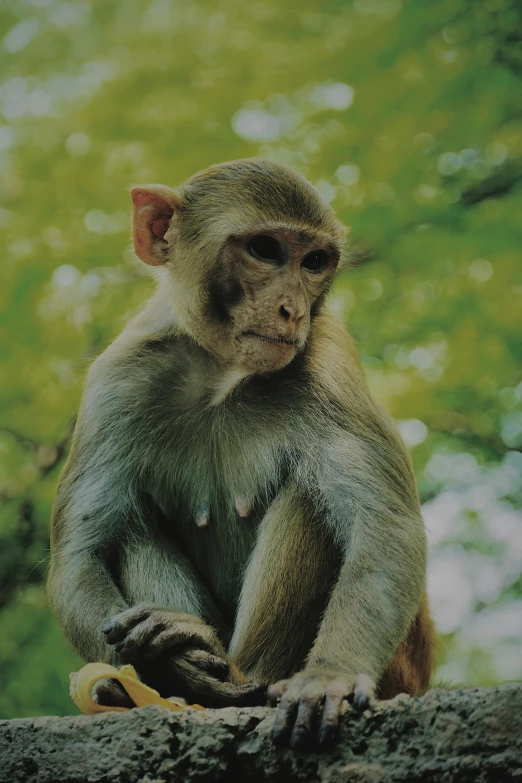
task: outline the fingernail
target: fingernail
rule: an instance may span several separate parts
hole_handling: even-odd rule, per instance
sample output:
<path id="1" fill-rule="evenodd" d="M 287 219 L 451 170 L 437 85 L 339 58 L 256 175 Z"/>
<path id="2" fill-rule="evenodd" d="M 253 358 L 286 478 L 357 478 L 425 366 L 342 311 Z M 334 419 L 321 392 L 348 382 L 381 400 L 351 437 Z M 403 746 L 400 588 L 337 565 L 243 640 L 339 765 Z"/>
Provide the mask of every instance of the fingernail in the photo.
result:
<path id="1" fill-rule="evenodd" d="M 354 698 L 354 706 L 357 710 L 361 712 L 367 709 L 368 705 L 368 698 L 364 695 L 356 695 Z"/>
<path id="2" fill-rule="evenodd" d="M 279 744 L 283 743 L 285 738 L 285 734 L 284 730 L 278 727 L 273 727 L 272 732 L 272 737 L 273 741 L 277 744 Z"/>
<path id="3" fill-rule="evenodd" d="M 334 736 L 334 732 L 328 729 L 325 729 L 320 732 L 319 739 L 319 744 L 325 746 L 330 745 Z"/>
<path id="4" fill-rule="evenodd" d="M 120 652 L 123 648 L 125 646 L 125 642 L 123 641 L 121 641 L 114 645 L 114 649 L 116 652 Z"/>
<path id="5" fill-rule="evenodd" d="M 106 625 L 101 629 L 103 634 L 108 634 L 112 628 L 112 623 L 109 623 Z"/>
<path id="6" fill-rule="evenodd" d="M 290 745 L 294 749 L 299 749 L 303 747 L 306 743 L 307 737 L 306 733 L 298 733 L 294 732 L 292 735 Z"/>

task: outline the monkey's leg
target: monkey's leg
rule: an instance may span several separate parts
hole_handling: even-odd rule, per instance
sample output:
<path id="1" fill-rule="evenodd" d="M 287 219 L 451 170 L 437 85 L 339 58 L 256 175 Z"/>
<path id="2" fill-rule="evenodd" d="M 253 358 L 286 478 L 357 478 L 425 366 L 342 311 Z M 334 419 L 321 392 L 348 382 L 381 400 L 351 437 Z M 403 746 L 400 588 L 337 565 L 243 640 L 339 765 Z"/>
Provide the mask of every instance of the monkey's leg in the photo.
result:
<path id="1" fill-rule="evenodd" d="M 329 532 L 310 516 L 291 484 L 279 494 L 270 507 L 260 525 L 258 541 L 246 572 L 230 652 L 233 659 L 250 676 L 268 683 L 287 677 L 302 668 L 315 639 L 323 612 L 327 605 L 330 592 L 336 580 L 341 563 L 341 553 L 334 544 Z"/>
<path id="2" fill-rule="evenodd" d="M 426 691 L 429 686 L 431 674 L 434 668 L 435 628 L 430 616 L 427 595 L 423 593 L 418 613 L 410 628 L 406 638 L 399 647 L 379 680 L 377 688 L 377 694 L 380 699 L 390 699 L 400 693 L 407 693 L 411 695 L 420 695 Z"/>
<path id="3" fill-rule="evenodd" d="M 50 573 L 47 588 L 50 604 L 65 636 L 82 658 L 88 662 L 101 661 L 118 666 L 118 658 L 111 648 L 107 646 L 101 628 L 112 616 L 124 610 L 128 605 L 113 578 L 108 563 L 104 562 L 93 552 L 75 552 L 68 544 L 53 552 Z"/>

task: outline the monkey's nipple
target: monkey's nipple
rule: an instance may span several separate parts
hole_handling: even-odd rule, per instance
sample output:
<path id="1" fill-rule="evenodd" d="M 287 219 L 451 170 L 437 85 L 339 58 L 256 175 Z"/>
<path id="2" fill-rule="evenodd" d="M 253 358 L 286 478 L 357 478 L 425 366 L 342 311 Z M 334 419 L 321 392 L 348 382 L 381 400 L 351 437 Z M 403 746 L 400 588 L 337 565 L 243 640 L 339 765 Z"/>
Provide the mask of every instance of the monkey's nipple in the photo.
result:
<path id="1" fill-rule="evenodd" d="M 252 505 L 250 501 L 242 497 L 238 497 L 235 501 L 235 508 L 240 518 L 245 519 L 251 515 L 252 511 Z"/>
<path id="2" fill-rule="evenodd" d="M 199 503 L 194 510 L 193 515 L 196 526 L 199 528 L 207 527 L 209 523 L 210 517 L 210 507 L 209 503 Z"/>

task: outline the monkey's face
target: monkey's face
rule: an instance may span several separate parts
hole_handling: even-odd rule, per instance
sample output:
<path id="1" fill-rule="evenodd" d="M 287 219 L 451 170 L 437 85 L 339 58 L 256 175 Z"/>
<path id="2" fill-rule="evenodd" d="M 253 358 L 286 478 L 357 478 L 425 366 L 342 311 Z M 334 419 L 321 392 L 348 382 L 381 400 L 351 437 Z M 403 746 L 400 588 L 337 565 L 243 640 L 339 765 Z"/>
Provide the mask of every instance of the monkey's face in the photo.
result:
<path id="1" fill-rule="evenodd" d="M 345 231 L 333 212 L 309 182 L 283 165 L 267 160 L 247 159 L 218 165 L 196 174 L 178 191 L 159 185 L 134 188 L 131 193 L 134 204 L 134 247 L 139 258 L 152 266 L 166 265 L 169 275 L 165 281 L 165 290 L 172 300 L 177 324 L 225 366 L 250 373 L 272 372 L 284 367 L 305 347 L 313 319 L 332 281 L 341 253 Z"/>
<path id="2" fill-rule="evenodd" d="M 284 367 L 305 347 L 310 330 L 311 321 L 329 287 L 336 270 L 341 250 L 327 234 L 283 225 L 265 225 L 243 234 L 229 236 L 207 280 L 207 296 L 206 320 L 215 340 L 205 344 L 217 358 L 251 372 L 271 372 Z"/>

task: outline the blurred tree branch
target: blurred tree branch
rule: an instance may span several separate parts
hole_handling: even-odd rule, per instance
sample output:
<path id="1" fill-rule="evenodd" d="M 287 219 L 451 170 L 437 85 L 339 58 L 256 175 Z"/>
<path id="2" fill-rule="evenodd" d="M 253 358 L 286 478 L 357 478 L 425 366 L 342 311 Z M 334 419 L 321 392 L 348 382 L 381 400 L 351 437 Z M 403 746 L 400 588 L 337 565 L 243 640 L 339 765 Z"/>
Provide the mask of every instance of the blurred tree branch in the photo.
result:
<path id="1" fill-rule="evenodd" d="M 476 184 L 465 189 L 461 194 L 460 201 L 464 206 L 471 206 L 480 202 L 486 199 L 502 196 L 508 193 L 517 185 L 522 181 L 522 161 L 518 160 L 512 160 L 498 167 L 494 174 L 481 180 Z"/>
<path id="2" fill-rule="evenodd" d="M 15 592 L 22 583 L 40 583 L 43 578 L 43 570 L 36 567 L 38 563 L 28 561 L 27 552 L 38 538 L 38 527 L 36 523 L 34 501 L 29 497 L 19 500 L 11 497 L 6 491 L 0 494 L 1 504 L 9 504 L 13 503 L 18 505 L 16 515 L 18 520 L 14 532 L 2 536 L 2 550 L 0 568 L 0 609 L 11 601 Z M 72 435 L 73 424 L 70 429 L 56 445 L 39 444 L 31 438 L 9 427 L 0 427 L 0 431 L 10 436 L 23 446 L 33 451 L 38 472 L 38 478 L 34 481 L 41 481 L 55 468 L 64 455 Z"/>
<path id="3" fill-rule="evenodd" d="M 14 593 L 21 582 L 27 579 L 27 551 L 35 539 L 36 529 L 33 504 L 30 499 L 25 499 L 19 504 L 18 515 L 19 521 L 14 533 L 9 539 L 3 538 L 2 557 L 2 567 L 0 571 L 0 609 L 12 599 Z M 37 579 L 32 581 L 41 581 L 39 573 Z M 34 570 L 30 573 L 37 574 Z"/>

